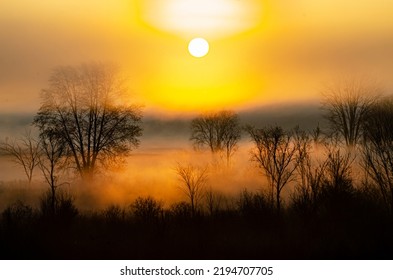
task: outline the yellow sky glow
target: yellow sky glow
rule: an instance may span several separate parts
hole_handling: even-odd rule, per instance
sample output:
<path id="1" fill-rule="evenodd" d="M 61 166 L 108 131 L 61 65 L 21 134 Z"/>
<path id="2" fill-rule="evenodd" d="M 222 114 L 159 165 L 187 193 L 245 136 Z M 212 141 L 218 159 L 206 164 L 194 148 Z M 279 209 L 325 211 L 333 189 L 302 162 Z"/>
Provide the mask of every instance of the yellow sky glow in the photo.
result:
<path id="1" fill-rule="evenodd" d="M 163 31 L 177 34 L 188 38 L 194 35 L 202 34 L 211 38 L 223 37 L 239 33 L 257 26 L 261 20 L 262 14 L 262 8 L 261 1 L 253 0 L 190 0 L 168 0 L 164 1 L 158 0 L 138 0 L 139 14 L 141 20 L 148 25 Z"/>
<path id="2" fill-rule="evenodd" d="M 261 23 L 263 15 L 261 1 L 251 0 L 240 1 L 236 0 L 168 0 L 164 1 L 152 0 L 137 0 L 136 5 L 138 9 L 138 24 L 153 29 L 153 33 L 166 37 L 177 37 L 171 40 L 177 44 L 170 49 L 163 48 L 160 56 L 151 53 L 157 63 L 151 70 L 150 81 L 144 89 L 144 96 L 158 107 L 176 111 L 212 110 L 218 107 L 232 107 L 243 103 L 255 94 L 262 87 L 253 81 L 255 74 L 251 73 L 244 61 L 238 59 L 236 52 L 231 44 L 225 46 L 230 38 L 257 28 Z M 202 37 L 209 41 L 210 46 L 209 55 L 197 60 L 188 54 L 187 49 L 189 41 L 196 37 Z M 240 74 L 238 69 L 244 69 Z"/>
<path id="3" fill-rule="evenodd" d="M 108 61 L 120 64 L 130 81 L 129 86 L 132 93 L 129 100 L 135 100 L 145 105 L 146 110 L 159 110 L 173 112 L 184 112 L 259 106 L 268 102 L 306 101 L 318 99 L 322 83 L 333 74 L 348 68 L 365 70 L 375 73 L 380 77 L 391 77 L 393 70 L 393 57 L 391 53 L 393 46 L 393 1 L 379 0 L 350 1 L 332 0 L 301 0 L 297 1 L 277 0 L 119 0 L 115 1 L 99 0 L 40 0 L 2 0 L 0 4 L 0 111 L 36 111 L 40 105 L 39 91 L 46 86 L 51 69 L 60 65 L 77 65 L 91 61 Z M 209 43 L 209 54 L 202 58 L 192 57 L 188 51 L 188 43 L 195 37 L 205 38 Z"/>

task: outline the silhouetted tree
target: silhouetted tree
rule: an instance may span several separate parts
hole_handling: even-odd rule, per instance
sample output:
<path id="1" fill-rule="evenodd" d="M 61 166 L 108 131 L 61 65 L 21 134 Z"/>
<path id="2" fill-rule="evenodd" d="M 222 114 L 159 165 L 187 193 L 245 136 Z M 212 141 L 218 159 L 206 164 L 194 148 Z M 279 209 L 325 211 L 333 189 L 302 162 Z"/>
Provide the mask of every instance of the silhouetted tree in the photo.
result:
<path id="1" fill-rule="evenodd" d="M 57 221 L 65 225 L 71 222 L 79 213 L 78 209 L 75 205 L 75 198 L 69 193 L 61 189 L 58 190 L 56 189 L 55 200 L 52 191 L 53 190 L 49 190 L 42 195 L 40 201 L 40 208 L 43 218 L 49 219 L 52 223 L 55 217 Z"/>
<path id="2" fill-rule="evenodd" d="M 239 198 L 237 202 L 237 207 L 242 216 L 246 218 L 251 218 L 252 220 L 259 219 L 262 215 L 266 216 L 274 212 L 274 202 L 269 192 L 262 192 L 256 193 L 250 192 L 246 189 L 240 193 Z"/>
<path id="3" fill-rule="evenodd" d="M 134 202 L 131 205 L 131 209 L 136 218 L 146 223 L 150 223 L 155 222 L 159 219 L 163 212 L 163 205 L 162 201 L 158 201 L 153 198 L 149 196 L 145 198 L 141 197 L 136 198 Z"/>
<path id="4" fill-rule="evenodd" d="M 295 171 L 298 165 L 298 161 L 297 157 L 299 150 L 291 133 L 284 131 L 281 127 L 275 126 L 277 127 L 267 127 L 260 129 L 256 129 L 252 127 L 248 127 L 247 130 L 249 133 L 254 144 L 254 148 L 251 152 L 251 159 L 256 162 L 266 176 L 268 180 L 273 196 L 275 195 L 276 206 L 278 213 L 280 213 L 281 207 L 281 192 L 288 182 L 293 181 Z"/>
<path id="5" fill-rule="evenodd" d="M 314 166 L 309 158 L 308 158 L 300 164 L 304 165 L 301 172 L 303 172 L 300 176 L 301 182 L 295 186 L 295 190 L 292 194 L 292 200 L 296 207 L 303 210 L 310 211 L 315 211 L 318 205 L 318 197 L 321 192 L 323 183 L 325 178 L 326 161 Z"/>
<path id="6" fill-rule="evenodd" d="M 220 153 L 224 153 L 228 165 L 229 165 L 231 157 L 237 149 L 238 142 L 241 137 L 241 129 L 238 116 L 237 114 L 231 111 L 221 111 L 219 112 L 202 115 L 192 120 L 191 125 L 191 136 L 190 140 L 194 142 L 194 147 L 199 148 L 207 147 L 213 154 Z"/>
<path id="7" fill-rule="evenodd" d="M 138 146 L 142 130 L 140 126 L 141 116 L 140 110 L 136 106 L 128 105 L 121 103 L 121 98 L 127 92 L 115 68 L 104 64 L 90 64 L 77 67 L 60 67 L 54 70 L 49 81 L 49 87 L 43 91 L 43 103 L 34 119 L 34 125 L 38 127 L 41 135 L 49 134 L 58 139 L 63 139 L 67 146 L 67 155 L 72 161 L 74 166 L 82 178 L 91 178 L 96 170 L 99 164 L 105 164 L 108 160 L 127 155 L 129 151 Z"/>
<path id="8" fill-rule="evenodd" d="M 293 202 L 298 209 L 302 208 L 302 210 L 313 211 L 317 202 L 317 196 L 320 191 L 325 167 L 325 163 L 315 166 L 312 155 L 312 142 L 317 145 L 321 143 L 319 139 L 320 129 L 319 131 L 319 126 L 315 129 L 314 129 L 311 135 L 298 129 L 295 129 L 294 140 L 298 151 L 296 156 L 297 158 L 297 172 L 299 176 L 299 180 L 292 195 Z"/>
<path id="9" fill-rule="evenodd" d="M 363 160 L 363 166 L 366 173 L 371 180 L 379 189 L 382 197 L 390 212 L 393 213 L 393 129 L 393 99 L 390 97 L 381 100 L 373 105 L 367 115 L 364 126 Z"/>
<path id="10" fill-rule="evenodd" d="M 32 207 L 26 204 L 19 200 L 4 209 L 1 216 L 2 218 L 2 222 L 6 227 L 10 227 L 15 228 L 19 230 L 25 226 L 27 225 L 31 225 L 33 222 L 33 218 L 34 220 L 35 213 Z"/>
<path id="11" fill-rule="evenodd" d="M 27 130 L 24 134 L 20 139 L 8 142 L 8 141 L 0 143 L 0 151 L 4 154 L 10 156 L 14 162 L 22 167 L 30 185 L 32 180 L 35 167 L 39 164 L 39 143 L 32 135 L 30 130 Z"/>
<path id="12" fill-rule="evenodd" d="M 323 107 L 326 113 L 325 116 L 329 123 L 332 135 L 343 138 L 347 147 L 352 147 L 356 145 L 361 137 L 362 133 L 362 127 L 365 117 L 371 106 L 377 99 L 380 92 L 380 89 L 375 85 L 366 81 L 354 78 L 350 79 L 345 79 L 333 85 L 327 87 L 323 93 L 324 95 Z"/>
<path id="13" fill-rule="evenodd" d="M 351 172 L 352 172 L 352 164 L 354 160 L 354 156 L 350 152 L 341 151 L 336 147 L 327 147 L 328 152 L 324 170 L 323 179 L 323 187 L 322 191 L 328 192 L 329 196 L 333 195 L 338 197 L 343 195 L 345 196 L 352 193 L 354 189 L 353 188 Z"/>
<path id="14" fill-rule="evenodd" d="M 351 198 L 354 192 L 351 174 L 351 167 L 355 157 L 350 152 L 345 151 L 334 145 L 325 143 L 326 157 L 320 162 L 316 162 L 311 156 L 310 150 L 307 147 L 305 154 L 298 162 L 298 166 L 297 170 L 299 174 L 300 180 L 296 186 L 292 196 L 293 207 L 297 210 L 303 212 L 304 215 L 315 214 L 322 207 L 329 207 L 328 212 L 336 211 L 334 204 L 338 207 L 345 205 L 345 200 Z"/>
<path id="15" fill-rule="evenodd" d="M 207 181 L 207 168 L 202 168 L 194 166 L 190 164 L 185 166 L 178 164 L 175 170 L 181 182 L 180 188 L 183 192 L 188 198 L 190 202 L 192 214 L 194 217 L 199 207 L 200 202 L 204 194 L 205 189 Z"/>
<path id="16" fill-rule="evenodd" d="M 321 129 L 319 123 L 318 124 L 316 128 L 312 130 L 311 134 L 312 140 L 315 146 L 317 146 L 323 144 L 325 141 L 322 130 Z"/>
<path id="17" fill-rule="evenodd" d="M 223 198 L 223 197 L 220 193 L 216 192 L 211 188 L 213 187 L 208 187 L 205 194 L 205 200 L 208 212 L 211 216 L 213 216 L 220 210 Z"/>
<path id="18" fill-rule="evenodd" d="M 66 151 L 67 147 L 64 139 L 58 137 L 53 133 L 49 131 L 45 131 L 40 134 L 40 144 L 41 150 L 38 165 L 41 170 L 44 177 L 50 188 L 50 200 L 51 210 L 54 216 L 56 213 L 56 208 L 57 200 L 56 191 L 59 186 L 59 176 L 63 171 L 65 167 L 66 159 Z"/>

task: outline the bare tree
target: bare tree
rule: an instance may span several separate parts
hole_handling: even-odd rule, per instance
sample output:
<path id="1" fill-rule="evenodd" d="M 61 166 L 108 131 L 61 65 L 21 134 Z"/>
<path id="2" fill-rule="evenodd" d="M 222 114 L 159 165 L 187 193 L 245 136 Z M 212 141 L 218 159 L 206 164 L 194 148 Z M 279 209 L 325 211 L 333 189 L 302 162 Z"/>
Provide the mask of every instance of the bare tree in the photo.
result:
<path id="1" fill-rule="evenodd" d="M 317 127 L 312 130 L 311 134 L 312 142 L 313 142 L 315 147 L 317 147 L 325 143 L 324 134 L 320 127 L 319 122 L 317 126 Z"/>
<path id="2" fill-rule="evenodd" d="M 60 67 L 54 70 L 50 78 L 48 88 L 43 91 L 43 103 L 34 120 L 34 125 L 39 128 L 41 135 L 50 134 L 59 139 L 64 140 L 67 146 L 67 155 L 72 161 L 75 168 L 83 179 L 91 178 L 99 166 L 112 159 L 125 156 L 134 148 L 138 146 L 142 130 L 140 126 L 141 113 L 137 106 L 121 104 L 121 98 L 127 91 L 115 68 L 107 65 L 94 63 L 86 65 L 82 65 L 78 67 Z"/>
<path id="3" fill-rule="evenodd" d="M 220 193 L 216 192 L 211 188 L 213 187 L 208 187 L 205 194 L 205 200 L 208 211 L 211 217 L 212 216 L 213 216 L 220 210 L 223 198 L 223 197 Z"/>
<path id="4" fill-rule="evenodd" d="M 22 137 L 17 140 L 13 140 L 0 143 L 0 151 L 6 155 L 10 156 L 14 162 L 22 167 L 27 178 L 30 185 L 32 180 L 35 167 L 38 165 L 39 161 L 38 159 L 39 155 L 39 143 L 32 135 L 30 130 L 26 130 Z"/>
<path id="5" fill-rule="evenodd" d="M 324 95 L 323 107 L 326 113 L 325 116 L 330 125 L 331 133 L 334 136 L 342 137 L 348 147 L 354 147 L 360 140 L 362 133 L 362 125 L 366 115 L 372 105 L 377 99 L 380 93 L 379 87 L 372 83 L 364 80 L 364 79 L 349 78 L 338 82 L 334 85 L 328 86 L 323 93 Z"/>
<path id="6" fill-rule="evenodd" d="M 150 196 L 146 196 L 148 197 L 137 197 L 135 200 L 130 206 L 131 209 L 136 218 L 146 223 L 156 223 L 163 214 L 163 202 L 161 201 L 156 200 L 152 197 Z"/>
<path id="7" fill-rule="evenodd" d="M 286 132 L 280 127 L 267 127 L 260 129 L 256 129 L 252 127 L 248 127 L 247 130 L 249 133 L 254 144 L 254 148 L 251 152 L 251 160 L 255 161 L 267 177 L 273 196 L 275 195 L 276 206 L 278 213 L 280 213 L 281 207 L 281 193 L 283 189 L 288 183 L 294 179 L 295 171 L 298 165 L 297 155 L 299 151 L 297 146 L 291 133 Z"/>
<path id="8" fill-rule="evenodd" d="M 221 111 L 219 112 L 202 115 L 192 120 L 191 127 L 191 135 L 190 140 L 193 141 L 195 148 L 202 148 L 206 147 L 214 154 L 223 153 L 226 159 L 227 165 L 229 165 L 232 156 L 238 148 L 238 143 L 241 137 L 241 129 L 238 115 L 231 111 Z"/>
<path id="9" fill-rule="evenodd" d="M 316 213 L 322 204 L 338 204 L 342 203 L 353 194 L 354 189 L 352 183 L 351 168 L 354 158 L 350 152 L 341 150 L 336 146 L 329 144 L 325 145 L 326 156 L 321 163 L 313 161 L 309 150 L 306 150 L 306 155 L 300 161 L 297 169 L 301 180 L 295 187 L 292 197 L 293 206 L 297 209 L 305 212 L 304 214 Z"/>
<path id="10" fill-rule="evenodd" d="M 199 207 L 200 202 L 203 196 L 207 181 L 207 168 L 202 168 L 194 166 L 190 164 L 185 166 L 178 164 L 175 170 L 181 182 L 180 188 L 183 192 L 188 198 L 190 202 L 192 214 L 194 217 Z"/>
<path id="11" fill-rule="evenodd" d="M 355 158 L 349 153 L 344 153 L 337 149 L 333 149 L 329 151 L 326 163 L 326 180 L 334 187 L 339 187 L 343 185 L 344 182 L 347 185 L 352 182 L 351 175 L 351 166 Z"/>
<path id="12" fill-rule="evenodd" d="M 368 112 L 364 127 L 363 158 L 363 166 L 367 176 L 378 188 L 383 200 L 392 215 L 393 213 L 393 145 L 393 99 L 390 97 L 382 100 L 374 104 L 369 112 Z"/>
<path id="13" fill-rule="evenodd" d="M 296 128 L 294 136 L 297 149 L 297 172 L 299 176 L 299 182 L 295 188 L 295 192 L 293 195 L 294 201 L 300 202 L 307 205 L 315 206 L 315 205 L 322 181 L 323 173 L 324 175 L 325 164 L 317 165 L 317 167 L 314 166 L 312 156 L 312 147 L 311 143 L 313 142 L 318 145 L 320 142 L 319 138 L 320 134 L 319 124 L 317 128 L 312 131 L 311 135 Z"/>
<path id="14" fill-rule="evenodd" d="M 53 216 L 56 214 L 57 194 L 57 188 L 60 186 L 59 179 L 60 174 L 63 173 L 65 167 L 66 161 L 66 151 L 67 147 L 64 139 L 59 138 L 55 135 L 47 131 L 46 133 L 41 133 L 40 137 L 41 141 L 41 151 L 38 165 L 44 177 L 50 188 L 50 205 Z"/>
<path id="15" fill-rule="evenodd" d="M 311 157 L 307 157 L 299 163 L 301 167 L 299 171 L 301 180 L 295 187 L 294 193 L 292 195 L 292 200 L 296 207 L 304 208 L 307 207 L 309 211 L 315 211 L 317 207 L 319 194 L 321 193 L 322 187 L 325 179 L 326 161 L 320 163 L 314 164 L 311 159 Z"/>

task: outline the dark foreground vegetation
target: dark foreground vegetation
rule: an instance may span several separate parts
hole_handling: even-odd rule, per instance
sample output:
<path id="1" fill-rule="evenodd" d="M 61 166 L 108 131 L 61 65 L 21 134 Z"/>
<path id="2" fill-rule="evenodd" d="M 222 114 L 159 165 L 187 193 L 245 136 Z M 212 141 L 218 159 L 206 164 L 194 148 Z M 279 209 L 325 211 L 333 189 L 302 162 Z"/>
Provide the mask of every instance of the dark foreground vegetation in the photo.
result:
<path id="1" fill-rule="evenodd" d="M 293 202 L 278 214 L 267 195 L 244 191 L 225 207 L 192 213 L 190 204 L 184 202 L 173 205 L 168 209 L 163 209 L 160 202 L 149 197 L 136 199 L 129 207 L 112 206 L 102 211 L 93 213 L 80 213 L 74 206 L 72 197 L 62 194 L 57 201 L 55 215 L 51 210 L 50 194 L 43 197 L 38 210 L 22 203 L 15 203 L 4 210 L 1 216 L 0 233 L 0 254 L 2 259 L 393 259 L 393 228 L 392 217 L 381 207 L 376 195 L 363 190 L 355 190 L 351 186 L 341 191 L 325 184 L 314 205 L 299 195 L 293 198 Z"/>

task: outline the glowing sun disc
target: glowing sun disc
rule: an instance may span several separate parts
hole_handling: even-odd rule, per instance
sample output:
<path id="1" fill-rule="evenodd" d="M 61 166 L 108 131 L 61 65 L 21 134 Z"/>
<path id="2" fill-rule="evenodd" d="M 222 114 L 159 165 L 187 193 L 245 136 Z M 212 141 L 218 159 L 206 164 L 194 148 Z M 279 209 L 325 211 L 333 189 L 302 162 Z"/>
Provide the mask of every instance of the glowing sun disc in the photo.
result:
<path id="1" fill-rule="evenodd" d="M 191 55 L 198 58 L 205 56 L 209 51 L 209 44 L 205 39 L 201 38 L 195 38 L 191 40 L 188 46 L 188 49 Z"/>

